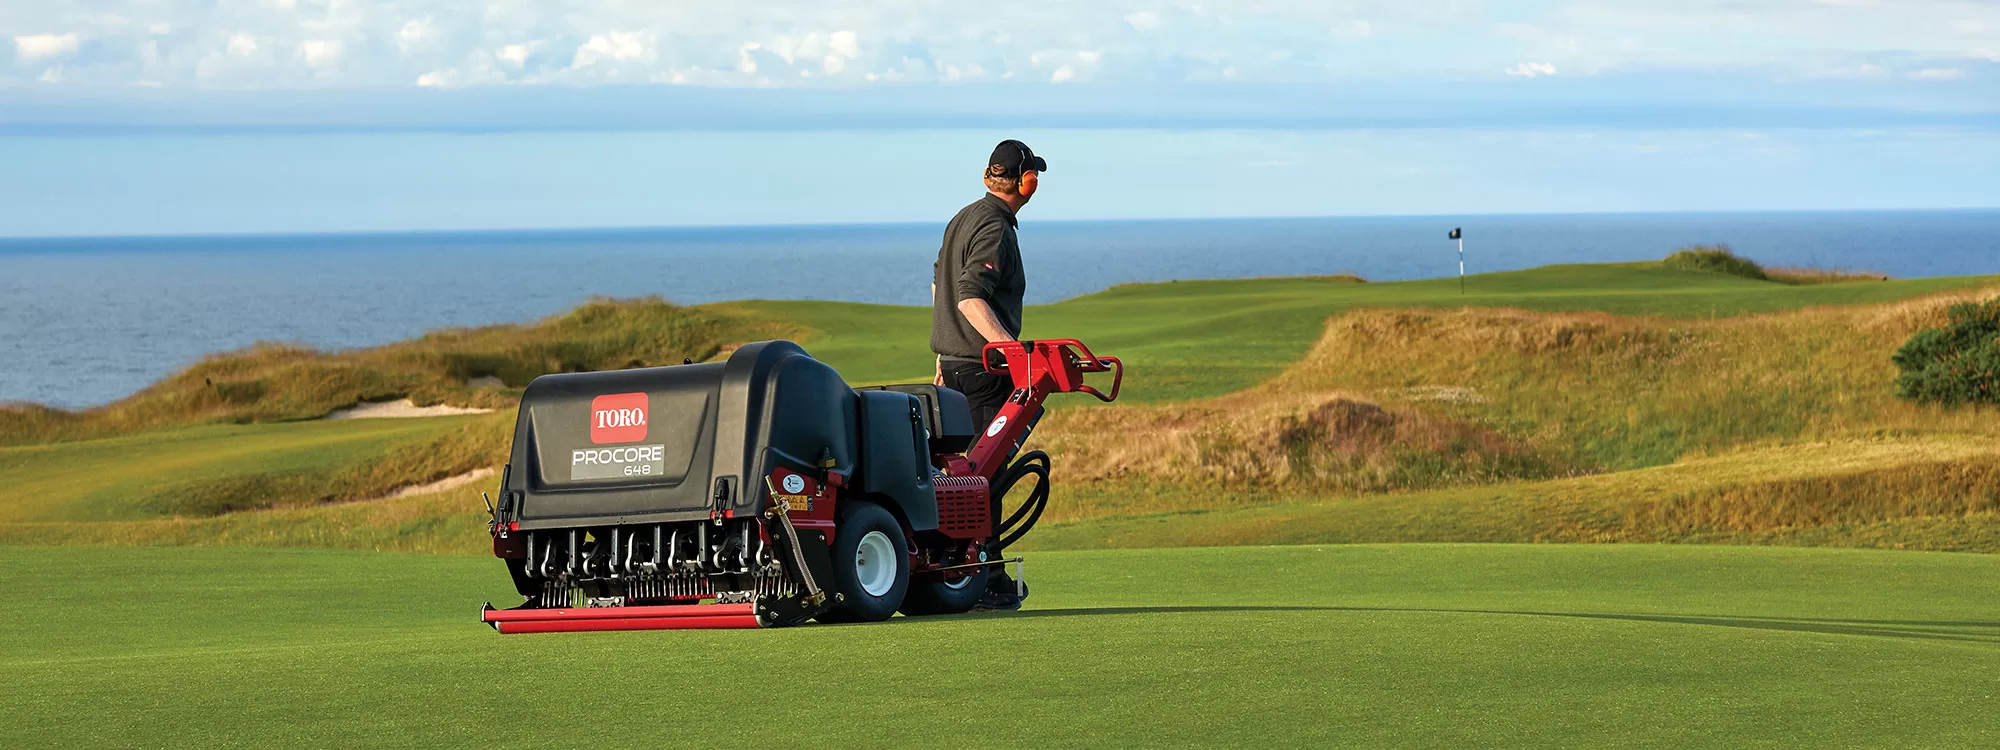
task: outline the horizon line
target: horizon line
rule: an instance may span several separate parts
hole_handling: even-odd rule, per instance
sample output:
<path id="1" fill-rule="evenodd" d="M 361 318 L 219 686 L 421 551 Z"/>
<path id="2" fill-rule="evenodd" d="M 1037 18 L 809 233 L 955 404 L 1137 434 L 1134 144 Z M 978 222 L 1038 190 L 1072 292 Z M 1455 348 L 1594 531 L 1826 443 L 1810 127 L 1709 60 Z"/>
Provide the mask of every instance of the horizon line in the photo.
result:
<path id="1" fill-rule="evenodd" d="M 0 245 L 105 241 L 178 241 L 207 239 L 229 241 L 268 239 L 358 239 L 376 237 L 503 235 L 561 235 L 766 229 L 846 229 L 935 226 L 939 221 L 881 221 L 873 222 L 783 222 L 731 224 L 667 224 L 578 226 L 375 229 L 281 232 L 260 231 L 99 234 L 0 234 Z M 1258 215 L 1194 217 L 1133 217 L 1030 219 L 1035 225 L 1080 224 L 1300 221 L 1335 219 L 1407 219 L 1434 218 L 1458 220 L 1489 217 L 1637 216 L 1784 214 L 1961 213 L 2000 211 L 2000 205 L 1986 206 L 1873 207 L 1869 208 L 1802 208 L 1675 210 L 1535 211 L 1515 212 Z"/>

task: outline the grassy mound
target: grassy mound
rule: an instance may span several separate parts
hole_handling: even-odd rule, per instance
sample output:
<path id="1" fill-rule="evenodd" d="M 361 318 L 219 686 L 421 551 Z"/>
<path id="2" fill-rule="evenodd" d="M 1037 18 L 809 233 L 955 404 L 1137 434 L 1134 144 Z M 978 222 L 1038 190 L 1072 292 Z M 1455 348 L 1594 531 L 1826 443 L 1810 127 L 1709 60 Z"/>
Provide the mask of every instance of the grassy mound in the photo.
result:
<path id="1" fill-rule="evenodd" d="M 274 422 L 313 419 L 358 402 L 412 398 L 418 405 L 445 404 L 491 408 L 511 408 L 521 387 L 540 374 L 681 363 L 684 358 L 705 359 L 728 343 L 783 333 L 789 329 L 745 321 L 709 310 L 679 307 L 657 299 L 595 301 L 538 323 L 436 331 L 414 340 L 354 351 L 326 352 L 282 344 L 261 344 L 242 351 L 211 356 L 125 399 L 76 413 L 32 404 L 0 409 L 0 445 L 72 440 L 193 424 Z M 474 388 L 468 381 L 497 377 L 503 389 Z"/>
<path id="2" fill-rule="evenodd" d="M 1726 245 L 1699 245 L 1677 251 L 1669 255 L 1662 264 L 1666 269 L 1724 274 L 1753 280 L 1774 282 L 1789 285 L 1802 286 L 1888 280 L 1888 276 L 1879 272 L 1809 267 L 1767 267 L 1737 254 Z"/>
<path id="3" fill-rule="evenodd" d="M 1273 491 L 1374 493 L 1558 476 L 1574 471 L 1562 458 L 1540 451 L 1482 426 L 1401 405 L 1389 407 L 1343 393 L 1274 394 L 1256 391 L 1213 400 L 1125 409 L 1087 409 L 1056 412 L 1045 418 L 1037 433 L 1038 444 L 1052 453 L 1064 481 L 1110 481 L 1129 478 L 1220 486 L 1251 486 Z"/>
<path id="4" fill-rule="evenodd" d="M 1674 252 L 1663 261 L 1665 267 L 1673 270 L 1721 273 L 1760 281 L 1769 280 L 1763 268 L 1755 262 L 1737 255 L 1726 245 L 1699 245 Z"/>
<path id="5" fill-rule="evenodd" d="M 0 548 L 0 564 L 21 580 L 64 581 L 37 593 L 32 615 L 0 632 L 0 701 L 11 708 L 0 737 L 5 746 L 458 746 L 472 739 L 505 747 L 672 745 L 676 746 L 863 745 L 891 735 L 1015 746 L 1610 746 L 1641 737 L 1672 746 L 1983 746 L 2000 728 L 1985 687 L 2000 668 L 1999 558 L 1964 555 L 1706 547 L 1405 545 L 1043 553 L 1028 568 L 1035 590 L 1022 612 L 761 631 L 698 631 L 499 637 L 475 621 L 479 604 L 511 593 L 504 571 L 490 558 L 239 549 Z M 660 697 L 695 696 L 732 677 L 758 681 L 757 721 Z M 478 697 L 532 696 L 578 682 L 579 665 L 627 665 L 590 671 L 588 717 L 571 701 L 507 700 L 506 731 L 495 733 Z M 952 711 L 956 696 L 980 690 L 1011 697 L 1004 711 Z M 781 677 L 751 675 L 774 654 L 788 655 Z M 667 668 L 633 666 L 634 654 L 674 654 Z M 672 669 L 682 656 L 709 667 Z"/>
<path id="6" fill-rule="evenodd" d="M 1693 321 L 1586 314 L 1556 314 L 1501 310 L 1371 310 L 1330 320 L 1321 342 L 1297 365 L 1265 387 L 1275 393 L 1347 392 L 1428 409 L 1443 417 L 1468 420 L 1526 444 L 1547 448 L 1578 464 L 1613 470 L 1658 465 L 1689 455 L 1773 440 L 1826 438 L 1894 431 L 2000 434 L 2000 413 L 1948 411 L 1894 399 L 1891 353 L 1916 330 L 1939 323 L 1954 304 L 1996 296 L 1991 292 L 1946 294 L 1884 306 L 1817 308 L 1786 313 Z"/>

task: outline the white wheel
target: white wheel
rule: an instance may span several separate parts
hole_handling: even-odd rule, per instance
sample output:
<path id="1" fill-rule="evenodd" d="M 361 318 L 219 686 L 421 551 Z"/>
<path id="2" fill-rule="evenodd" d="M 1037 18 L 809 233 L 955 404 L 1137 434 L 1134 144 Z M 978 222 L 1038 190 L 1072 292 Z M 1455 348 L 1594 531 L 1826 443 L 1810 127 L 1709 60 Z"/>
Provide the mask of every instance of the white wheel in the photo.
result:
<path id="1" fill-rule="evenodd" d="M 910 556 L 899 520 L 879 504 L 865 499 L 842 500 L 830 555 L 833 569 L 829 588 L 836 602 L 835 607 L 817 616 L 821 622 L 875 622 L 889 619 L 903 603 L 910 583 Z"/>
<path id="2" fill-rule="evenodd" d="M 856 580 L 860 587 L 871 596 L 884 596 L 894 587 L 899 569 L 896 550 L 889 537 L 880 531 L 870 531 L 857 543 L 855 564 Z"/>

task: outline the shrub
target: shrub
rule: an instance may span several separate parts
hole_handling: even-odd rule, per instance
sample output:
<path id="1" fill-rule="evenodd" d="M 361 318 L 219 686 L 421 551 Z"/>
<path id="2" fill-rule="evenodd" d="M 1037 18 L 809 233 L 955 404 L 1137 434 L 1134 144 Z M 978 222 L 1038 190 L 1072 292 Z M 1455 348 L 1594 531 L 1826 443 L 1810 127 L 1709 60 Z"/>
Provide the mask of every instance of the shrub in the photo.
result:
<path id="1" fill-rule="evenodd" d="M 1913 335 L 1891 359 L 1901 372 L 1896 381 L 1897 395 L 1909 400 L 1949 405 L 1966 404 L 2000 404 L 2000 298 L 1983 303 L 1961 303 L 1950 308 L 1946 325 L 1941 328 L 1923 330 Z"/>
<path id="2" fill-rule="evenodd" d="M 1769 280 L 1767 274 L 1759 264 L 1735 254 L 1726 244 L 1699 245 L 1676 251 L 1665 259 L 1664 264 L 1668 269 L 1722 273 L 1757 280 Z"/>

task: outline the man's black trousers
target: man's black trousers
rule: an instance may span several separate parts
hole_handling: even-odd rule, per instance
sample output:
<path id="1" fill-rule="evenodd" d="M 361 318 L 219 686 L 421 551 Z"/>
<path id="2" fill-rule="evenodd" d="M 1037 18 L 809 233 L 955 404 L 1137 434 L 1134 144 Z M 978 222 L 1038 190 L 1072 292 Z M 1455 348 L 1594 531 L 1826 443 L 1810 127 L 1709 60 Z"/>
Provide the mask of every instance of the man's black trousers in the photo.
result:
<path id="1" fill-rule="evenodd" d="M 967 398 L 976 425 L 982 432 L 992 421 L 1013 390 L 1012 379 L 1004 374 L 987 373 L 977 362 L 959 361 L 946 359 L 940 364 L 944 385 L 962 392 Z"/>

